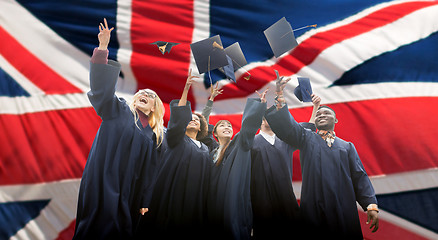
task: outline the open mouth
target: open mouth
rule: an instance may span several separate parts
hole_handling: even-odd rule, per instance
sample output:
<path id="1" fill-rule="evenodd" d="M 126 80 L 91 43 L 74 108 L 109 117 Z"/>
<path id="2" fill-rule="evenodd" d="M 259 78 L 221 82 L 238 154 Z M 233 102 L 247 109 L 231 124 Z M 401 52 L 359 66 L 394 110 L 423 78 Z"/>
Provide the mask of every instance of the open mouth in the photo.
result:
<path id="1" fill-rule="evenodd" d="M 140 102 L 145 104 L 149 103 L 148 102 L 146 98 L 142 98 L 141 100 L 140 98 Z"/>

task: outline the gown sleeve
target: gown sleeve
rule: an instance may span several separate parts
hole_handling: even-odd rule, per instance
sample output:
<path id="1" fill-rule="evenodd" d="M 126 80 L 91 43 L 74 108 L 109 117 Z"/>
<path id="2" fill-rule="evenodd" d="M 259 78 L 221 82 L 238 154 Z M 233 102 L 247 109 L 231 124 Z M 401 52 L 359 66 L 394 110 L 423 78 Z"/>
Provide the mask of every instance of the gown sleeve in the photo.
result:
<path id="1" fill-rule="evenodd" d="M 365 170 L 357 152 L 353 144 L 349 143 L 350 146 L 349 153 L 350 168 L 352 180 L 357 201 L 365 212 L 369 204 L 377 204 L 377 200 L 375 196 L 375 192 L 370 180 Z"/>
<path id="2" fill-rule="evenodd" d="M 175 147 L 179 142 L 183 141 L 185 134 L 186 128 L 188 124 L 192 119 L 191 106 L 189 101 L 185 106 L 178 106 L 179 100 L 172 100 L 170 104 L 170 117 L 166 134 L 167 146 L 171 148 Z"/>
<path id="3" fill-rule="evenodd" d="M 268 121 L 269 125 L 278 138 L 287 143 L 293 147 L 299 149 L 304 145 L 306 136 L 306 130 L 301 125 L 297 123 L 288 110 L 287 104 L 278 111 L 274 105 L 266 111 L 265 117 Z"/>
<path id="4" fill-rule="evenodd" d="M 208 124 L 209 122 L 209 117 L 211 113 L 213 104 L 213 101 L 209 100 L 208 100 L 202 111 L 202 115 L 203 115 L 207 122 Z"/>
<path id="5" fill-rule="evenodd" d="M 266 102 L 262 103 L 259 98 L 248 98 L 243 114 L 242 119 L 241 129 L 239 133 L 241 141 L 241 146 L 245 151 L 249 151 L 252 147 L 254 141 L 254 137 L 260 127 L 264 113 L 266 110 Z"/>
<path id="6" fill-rule="evenodd" d="M 212 110 L 213 102 L 214 101 L 208 100 L 202 112 L 202 114 L 206 120 L 208 125 L 208 132 L 207 136 L 200 140 L 202 142 L 209 148 L 209 151 L 211 151 L 219 146 L 216 140 L 214 139 L 213 134 L 214 125 L 210 124 L 209 121 L 209 116 Z"/>
<path id="7" fill-rule="evenodd" d="M 119 74 L 121 69 L 121 65 L 117 62 L 109 59 L 107 64 L 96 63 L 90 62 L 90 90 L 87 94 L 90 102 L 98 115 L 102 118 L 102 120 L 114 118 L 118 116 L 118 111 L 121 101 L 115 94 L 115 89 Z"/>

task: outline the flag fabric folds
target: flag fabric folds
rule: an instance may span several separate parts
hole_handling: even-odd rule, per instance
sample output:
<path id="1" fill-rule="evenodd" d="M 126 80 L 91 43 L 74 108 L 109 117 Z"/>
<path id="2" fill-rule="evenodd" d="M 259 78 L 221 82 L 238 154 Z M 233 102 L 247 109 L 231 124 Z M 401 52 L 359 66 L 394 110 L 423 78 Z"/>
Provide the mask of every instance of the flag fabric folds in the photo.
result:
<path id="1" fill-rule="evenodd" d="M 366 214 L 359 210 L 365 239 L 438 239 L 438 153 L 438 119 L 435 112 L 438 100 L 438 1 L 424 0 L 297 1 L 188 0 L 150 1 L 85 0 L 81 1 L 53 0 L 0 0 L 0 171 L 0 239 L 70 239 L 73 235 L 79 184 L 90 148 L 101 121 L 91 106 L 86 95 L 89 90 L 89 59 L 97 43 L 98 25 L 105 17 L 114 29 L 109 47 L 109 58 L 121 62 L 122 70 L 117 87 L 117 95 L 129 100 L 138 89 L 149 88 L 155 90 L 166 105 L 165 124 L 169 117 L 168 103 L 180 96 L 190 69 L 201 77 L 192 87 L 188 97 L 194 111 L 201 112 L 209 97 L 211 83 L 219 82 L 224 92 L 215 98 L 210 124 L 227 118 L 238 133 L 246 99 L 268 88 L 268 106 L 273 105 L 276 69 L 281 75 L 293 78 L 286 87 L 285 98 L 296 121 L 309 121 L 312 103 L 298 101 L 293 92 L 300 77 L 309 78 L 313 92 L 337 112 L 336 135 L 354 144 L 375 189 L 379 203 L 381 221 L 379 230 L 372 234 L 366 225 Z M 248 63 L 235 71 L 236 81 L 229 81 L 221 70 L 199 75 L 189 44 L 220 34 L 224 48 L 237 42 Z M 263 31 L 283 17 L 291 24 L 298 46 L 275 58 Z M 294 152 L 294 184 L 295 196 L 300 197 L 301 177 L 298 152 Z M 157 50 L 156 41 L 180 43 L 165 54 Z M 299 28 L 317 23 L 317 28 Z"/>

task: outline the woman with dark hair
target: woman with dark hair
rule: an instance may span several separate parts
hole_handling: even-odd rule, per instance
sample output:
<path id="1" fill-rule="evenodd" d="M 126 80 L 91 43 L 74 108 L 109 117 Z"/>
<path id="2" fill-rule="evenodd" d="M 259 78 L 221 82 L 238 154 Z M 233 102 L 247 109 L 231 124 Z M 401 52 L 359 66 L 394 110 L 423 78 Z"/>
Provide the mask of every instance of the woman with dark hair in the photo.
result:
<path id="1" fill-rule="evenodd" d="M 90 90 L 87 94 L 92 105 L 102 121 L 91 148 L 83 173 L 79 191 L 74 239 L 128 239 L 132 238 L 142 213 L 147 212 L 157 171 L 157 146 L 161 144 L 163 139 L 163 124 L 164 106 L 156 93 L 149 89 L 144 89 L 137 92 L 129 105 L 123 98 L 116 97 L 115 90 L 121 67 L 119 63 L 108 59 L 108 46 L 111 32 L 114 28 L 109 29 L 106 19 L 103 20 L 106 25 L 100 24 L 98 37 L 100 46 L 94 50 L 90 65 Z"/>
<path id="2" fill-rule="evenodd" d="M 167 148 L 163 156 L 163 165 L 158 175 L 149 210 L 149 215 L 145 215 L 138 238 L 163 239 L 185 238 L 194 239 L 204 239 L 203 233 L 205 218 L 205 208 L 207 192 L 210 178 L 211 161 L 209 157 L 209 148 L 199 140 L 205 137 L 207 133 L 207 123 L 204 117 L 200 114 L 192 113 L 190 104 L 187 100 L 187 95 L 192 83 L 196 77 L 191 75 L 191 69 L 181 99 L 171 101 L 170 106 L 170 118 L 166 134 Z"/>
<path id="3" fill-rule="evenodd" d="M 218 140 L 220 146 L 213 150 L 211 154 L 214 164 L 212 171 L 208 202 L 208 216 L 210 233 L 210 238 L 221 239 L 250 239 L 251 235 L 252 221 L 252 214 L 250 194 L 251 166 L 251 149 L 255 135 L 260 127 L 266 108 L 265 90 L 262 94 L 259 94 L 260 99 L 252 98 L 248 98 L 243 114 L 242 119 L 241 130 L 231 139 L 233 135 L 233 131 L 231 123 L 226 120 L 221 120 L 217 122 L 213 130 L 214 135 Z"/>

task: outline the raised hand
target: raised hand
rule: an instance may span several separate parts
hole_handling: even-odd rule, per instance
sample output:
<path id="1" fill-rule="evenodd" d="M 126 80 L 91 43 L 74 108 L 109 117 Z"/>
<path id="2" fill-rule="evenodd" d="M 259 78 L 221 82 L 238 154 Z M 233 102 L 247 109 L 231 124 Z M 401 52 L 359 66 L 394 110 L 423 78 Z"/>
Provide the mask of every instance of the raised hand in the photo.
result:
<path id="1" fill-rule="evenodd" d="M 267 92 L 268 92 L 269 88 L 268 88 L 265 90 L 261 93 L 260 94 L 257 90 L 255 91 L 259 96 L 262 103 L 267 102 L 265 97 Z"/>
<path id="2" fill-rule="evenodd" d="M 309 123 L 311 123 L 315 124 L 316 113 L 319 107 L 321 102 L 321 98 L 318 96 L 314 94 L 311 95 L 312 98 L 313 108 L 311 117 L 309 121 Z"/>
<path id="3" fill-rule="evenodd" d="M 190 69 L 189 72 L 189 74 L 185 85 L 184 88 L 182 95 L 178 104 L 178 106 L 182 106 L 186 105 L 187 101 L 187 96 L 190 88 L 193 83 L 195 78 L 199 78 L 200 77 L 191 75 L 192 71 L 192 69 Z"/>
<path id="4" fill-rule="evenodd" d="M 313 105 L 316 107 L 320 107 L 319 106 L 321 102 L 321 98 L 318 96 L 314 94 L 311 95 Z"/>
<path id="5" fill-rule="evenodd" d="M 213 101 L 216 96 L 220 94 L 222 94 L 223 90 L 224 89 L 220 89 L 218 85 L 218 81 L 213 89 L 212 87 L 211 90 L 211 94 L 209 99 L 212 101 Z"/>
<path id="6" fill-rule="evenodd" d="M 99 42 L 99 50 L 106 50 L 109 44 L 111 33 L 111 31 L 115 28 L 113 27 L 110 29 L 109 30 L 108 24 L 106 18 L 104 18 L 104 24 L 100 23 L 99 28 L 99 32 L 98 36 Z"/>
<path id="7" fill-rule="evenodd" d="M 185 86 L 184 90 L 187 90 L 188 91 L 195 80 L 193 79 L 198 78 L 200 77 L 191 75 L 192 71 L 192 68 L 191 70 L 190 68 L 189 73 Z"/>
<path id="8" fill-rule="evenodd" d="M 276 79 L 276 94 L 278 95 L 282 95 L 283 91 L 283 90 L 288 82 L 292 79 L 290 78 L 286 78 L 283 76 L 280 77 L 278 71 L 276 70 L 274 70 L 276 74 L 277 78 Z"/>

